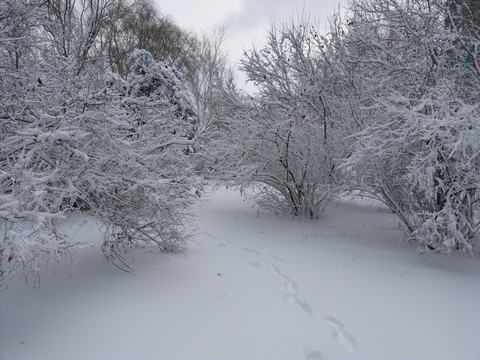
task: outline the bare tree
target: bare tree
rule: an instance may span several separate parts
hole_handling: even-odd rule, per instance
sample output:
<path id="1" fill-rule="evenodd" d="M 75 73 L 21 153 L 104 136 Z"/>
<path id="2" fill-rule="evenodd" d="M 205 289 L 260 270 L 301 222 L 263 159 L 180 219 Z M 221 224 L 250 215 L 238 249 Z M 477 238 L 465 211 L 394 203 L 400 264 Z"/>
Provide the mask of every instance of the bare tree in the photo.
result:
<path id="1" fill-rule="evenodd" d="M 112 71 L 121 74 L 125 79 L 128 75 L 130 70 L 127 64 L 127 58 L 134 49 L 143 49 L 151 53 L 155 60 L 164 62 L 179 69 L 187 79 L 193 70 L 193 53 L 196 47 L 196 38 L 181 28 L 171 19 L 161 15 L 153 3 L 147 0 L 138 0 L 130 5 L 123 4 L 122 17 L 116 21 L 109 22 L 103 32 L 102 42 L 103 41 Z"/>
<path id="2" fill-rule="evenodd" d="M 65 57 L 74 56 L 77 62 L 78 73 L 82 70 L 85 62 L 93 56 L 99 56 L 103 49 L 99 48 L 100 43 L 99 38 L 103 28 L 108 26 L 125 16 L 125 7 L 122 1 L 116 0 L 47 0 L 45 4 L 47 8 L 46 17 L 42 23 L 46 33 L 49 35 L 58 54 Z M 95 50 L 96 54 L 91 53 Z"/>

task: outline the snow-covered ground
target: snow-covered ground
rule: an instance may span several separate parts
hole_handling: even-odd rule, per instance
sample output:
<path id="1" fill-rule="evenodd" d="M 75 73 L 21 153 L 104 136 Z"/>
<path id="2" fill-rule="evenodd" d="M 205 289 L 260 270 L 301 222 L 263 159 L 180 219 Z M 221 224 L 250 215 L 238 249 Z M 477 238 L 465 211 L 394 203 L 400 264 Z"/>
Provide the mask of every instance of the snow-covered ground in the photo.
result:
<path id="1" fill-rule="evenodd" d="M 433 254 L 420 256 L 413 245 L 402 242 L 393 217 L 388 211 L 366 204 L 345 203 L 332 207 L 326 216 L 318 221 L 297 221 L 256 211 L 234 191 L 218 190 L 206 196 L 209 201 L 197 206 L 198 232 L 185 256 L 135 250 L 126 257 L 136 272 L 125 273 L 104 262 L 97 246 L 83 248 L 78 262 L 61 265 L 51 264 L 39 287 L 33 288 L 28 284 L 14 283 L 0 293 L 0 360 L 87 360 L 158 359 L 173 360 L 206 359 L 210 360 L 345 359 L 435 359 L 480 360 L 480 261 L 455 253 L 448 257 Z M 76 233 L 77 239 L 94 244 L 101 237 L 94 226 L 85 224 Z"/>

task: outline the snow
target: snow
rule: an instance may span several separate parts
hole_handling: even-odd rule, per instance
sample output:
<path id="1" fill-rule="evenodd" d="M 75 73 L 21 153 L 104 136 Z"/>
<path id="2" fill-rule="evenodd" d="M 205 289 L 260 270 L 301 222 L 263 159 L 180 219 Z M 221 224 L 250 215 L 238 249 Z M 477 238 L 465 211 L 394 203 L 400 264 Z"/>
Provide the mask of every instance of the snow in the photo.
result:
<path id="1" fill-rule="evenodd" d="M 77 240 L 87 243 L 74 262 L 62 265 L 50 263 L 39 287 L 32 288 L 30 283 L 12 283 L 0 292 L 0 358 L 5 360 L 62 359 L 120 360 L 125 359 L 247 359 L 251 360 L 286 359 L 452 359 L 480 359 L 480 305 L 480 262 L 464 254 L 454 253 L 447 257 L 435 254 L 419 255 L 415 247 L 403 241 L 392 214 L 369 203 L 342 201 L 331 207 L 320 221 L 298 221 L 257 211 L 235 191 L 219 189 L 206 195 L 207 200 L 196 206 L 198 232 L 186 254 L 165 254 L 138 248 L 127 255 L 128 262 L 135 269 L 134 273 L 125 273 L 106 263 L 99 250 L 100 232 L 88 218 L 78 218 L 71 230 Z"/>

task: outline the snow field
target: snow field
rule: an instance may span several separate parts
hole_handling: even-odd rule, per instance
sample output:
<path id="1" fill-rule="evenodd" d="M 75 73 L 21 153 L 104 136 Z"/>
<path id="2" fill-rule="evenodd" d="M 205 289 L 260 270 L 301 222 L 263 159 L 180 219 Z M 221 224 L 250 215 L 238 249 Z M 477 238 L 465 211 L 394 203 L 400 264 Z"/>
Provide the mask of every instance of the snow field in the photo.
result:
<path id="1" fill-rule="evenodd" d="M 234 191 L 218 190 L 207 195 L 208 201 L 197 205 L 198 231 L 186 254 L 165 254 L 136 248 L 126 256 L 128 261 L 135 270 L 134 274 L 121 272 L 103 260 L 97 244 L 101 234 L 89 222 L 80 227 L 81 218 L 72 229 L 78 238 L 91 244 L 82 249 L 78 262 L 64 265 L 51 264 L 39 287 L 32 289 L 29 284 L 15 283 L 0 293 L 0 356 L 1 360 L 66 359 L 120 360 L 125 359 L 256 359 L 261 360 L 292 359 L 480 359 L 480 309 L 477 302 L 480 297 L 480 263 L 460 253 L 445 257 L 433 254 L 420 256 L 413 246 L 402 241 L 400 232 L 394 229 L 396 220 L 389 212 L 368 204 L 345 202 L 333 206 L 321 221 L 298 221 L 257 211 Z"/>

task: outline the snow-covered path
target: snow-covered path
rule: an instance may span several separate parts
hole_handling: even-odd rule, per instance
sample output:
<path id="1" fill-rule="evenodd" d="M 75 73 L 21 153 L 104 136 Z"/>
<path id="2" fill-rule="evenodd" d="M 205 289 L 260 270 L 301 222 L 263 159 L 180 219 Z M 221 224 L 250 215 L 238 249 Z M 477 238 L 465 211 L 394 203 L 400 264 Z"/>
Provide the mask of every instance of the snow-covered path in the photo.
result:
<path id="1" fill-rule="evenodd" d="M 480 262 L 455 254 L 447 258 L 436 255 L 419 256 L 414 247 L 400 241 L 400 233 L 391 229 L 394 225 L 392 215 L 385 210 L 363 205 L 338 205 L 323 220 L 301 222 L 257 212 L 235 192 L 219 190 L 207 196 L 211 200 L 197 207 L 198 233 L 185 256 L 135 250 L 127 256 L 136 272 L 130 274 L 121 272 L 104 262 L 97 248 L 85 247 L 77 265 L 51 266 L 52 275 L 44 276 L 40 287 L 33 289 L 24 284 L 12 284 L 8 290 L 0 292 L 0 360 L 63 359 L 120 360 L 124 359 L 209 360 L 247 359 L 251 360 L 338 359 L 480 359 Z M 94 243 L 99 236 L 97 230 L 85 225 L 75 236 Z"/>

